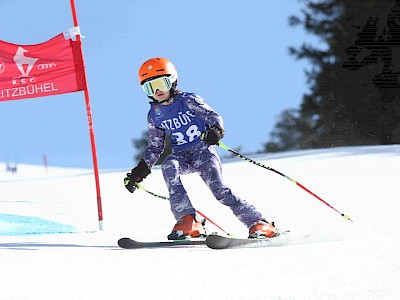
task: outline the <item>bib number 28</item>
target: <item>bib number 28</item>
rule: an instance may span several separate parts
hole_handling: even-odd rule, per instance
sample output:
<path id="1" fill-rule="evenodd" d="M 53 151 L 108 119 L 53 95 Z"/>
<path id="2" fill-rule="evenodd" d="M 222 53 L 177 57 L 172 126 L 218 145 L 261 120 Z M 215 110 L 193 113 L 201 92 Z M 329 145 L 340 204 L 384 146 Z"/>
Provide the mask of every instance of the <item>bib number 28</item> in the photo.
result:
<path id="1" fill-rule="evenodd" d="M 197 125 L 192 125 L 186 130 L 185 134 L 181 132 L 177 132 L 172 134 L 176 137 L 177 145 L 187 144 L 185 143 L 191 142 L 198 137 L 202 136 L 201 135 L 201 133 L 198 129 Z"/>

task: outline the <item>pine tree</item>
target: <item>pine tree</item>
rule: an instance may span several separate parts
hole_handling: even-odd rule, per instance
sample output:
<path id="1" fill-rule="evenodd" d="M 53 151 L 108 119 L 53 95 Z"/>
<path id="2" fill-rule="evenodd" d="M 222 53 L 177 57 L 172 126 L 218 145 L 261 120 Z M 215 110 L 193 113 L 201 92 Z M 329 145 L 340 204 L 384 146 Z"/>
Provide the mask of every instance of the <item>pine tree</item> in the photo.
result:
<path id="1" fill-rule="evenodd" d="M 323 1 L 307 1 L 302 18 L 294 16 L 290 18 L 290 24 L 294 26 L 303 25 L 305 30 L 319 37 L 327 45 L 320 49 L 304 43 L 299 49 L 290 48 L 290 53 L 298 59 L 308 59 L 313 67 L 306 72 L 310 93 L 304 95 L 299 109 L 284 112 L 271 135 L 272 140 L 264 146 L 267 151 L 351 145 L 380 144 L 398 143 L 400 139 L 400 37 L 400 0 L 371 0 L 365 1 L 327 0 Z M 289 125 L 283 125 L 289 120 Z"/>

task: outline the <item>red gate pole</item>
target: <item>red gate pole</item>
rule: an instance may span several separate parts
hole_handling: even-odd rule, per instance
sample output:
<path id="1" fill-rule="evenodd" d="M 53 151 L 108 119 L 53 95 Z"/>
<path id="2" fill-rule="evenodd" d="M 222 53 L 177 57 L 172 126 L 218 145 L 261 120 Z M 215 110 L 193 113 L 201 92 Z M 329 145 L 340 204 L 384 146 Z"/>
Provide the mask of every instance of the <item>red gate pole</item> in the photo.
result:
<path id="1" fill-rule="evenodd" d="M 86 77 L 86 70 L 84 61 L 83 57 L 82 46 L 80 46 L 81 48 L 83 64 L 84 70 L 83 71 L 86 89 L 85 87 L 84 92 L 86 107 L 87 115 L 89 130 L 90 139 L 92 151 L 93 165 L 95 179 L 97 200 L 98 217 L 99 225 L 99 230 L 103 230 L 103 217 L 101 196 L 100 189 L 99 177 L 97 157 L 93 125 L 90 104 L 90 100 L 87 82 Z M 78 23 L 77 15 L 74 0 L 70 0 L 72 15 L 73 19 L 74 27 L 79 26 Z M 76 37 L 78 42 L 80 42 L 80 36 L 79 33 Z"/>

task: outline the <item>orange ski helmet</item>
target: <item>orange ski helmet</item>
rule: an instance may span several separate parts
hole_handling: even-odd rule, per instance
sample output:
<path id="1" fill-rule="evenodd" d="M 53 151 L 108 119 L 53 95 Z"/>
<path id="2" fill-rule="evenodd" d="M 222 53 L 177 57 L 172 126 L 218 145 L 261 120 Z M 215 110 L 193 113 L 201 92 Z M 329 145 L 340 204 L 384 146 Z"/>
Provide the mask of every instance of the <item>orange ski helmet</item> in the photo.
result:
<path id="1" fill-rule="evenodd" d="M 171 76 L 172 83 L 176 82 L 178 77 L 177 71 L 174 65 L 167 59 L 158 57 L 156 58 L 152 58 L 143 63 L 139 70 L 138 77 L 141 86 L 146 80 L 161 76 Z"/>

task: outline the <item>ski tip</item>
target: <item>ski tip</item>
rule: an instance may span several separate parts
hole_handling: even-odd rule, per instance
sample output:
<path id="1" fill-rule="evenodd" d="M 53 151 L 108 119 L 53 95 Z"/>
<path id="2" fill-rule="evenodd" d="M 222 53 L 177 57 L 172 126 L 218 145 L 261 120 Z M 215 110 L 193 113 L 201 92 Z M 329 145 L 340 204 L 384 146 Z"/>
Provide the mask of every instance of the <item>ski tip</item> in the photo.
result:
<path id="1" fill-rule="evenodd" d="M 122 247 L 126 244 L 126 242 L 131 240 L 130 238 L 124 237 L 125 238 L 121 238 L 118 240 L 118 244 L 121 248 Z"/>

